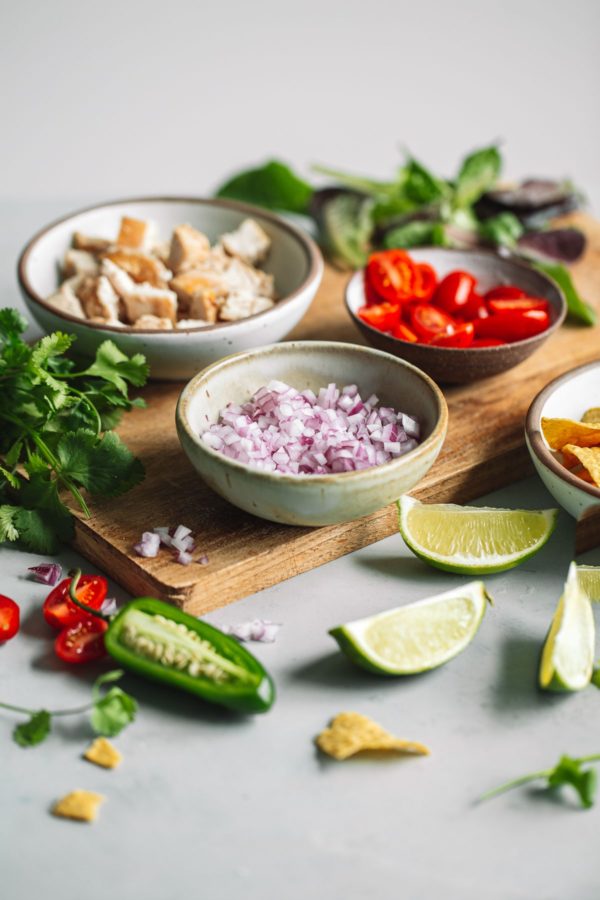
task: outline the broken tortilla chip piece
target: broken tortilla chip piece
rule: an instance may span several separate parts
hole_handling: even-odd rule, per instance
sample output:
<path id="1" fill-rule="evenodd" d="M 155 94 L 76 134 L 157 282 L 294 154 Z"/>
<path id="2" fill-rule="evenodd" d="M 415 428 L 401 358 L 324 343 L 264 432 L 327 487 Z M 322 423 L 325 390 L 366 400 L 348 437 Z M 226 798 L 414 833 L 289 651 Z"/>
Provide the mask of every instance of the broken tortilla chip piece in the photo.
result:
<path id="1" fill-rule="evenodd" d="M 594 407 L 586 410 L 581 418 L 581 422 L 589 424 L 596 424 L 600 425 L 600 407 Z"/>
<path id="2" fill-rule="evenodd" d="M 547 418 L 543 417 L 541 421 L 542 434 L 552 450 L 562 450 L 565 445 L 572 444 L 582 447 L 591 447 L 600 445 L 600 422 L 596 424 L 585 423 L 563 418 Z"/>
<path id="3" fill-rule="evenodd" d="M 392 735 L 368 717 L 354 712 L 344 712 L 339 714 L 331 721 L 330 726 L 317 736 L 316 743 L 320 750 L 326 754 L 338 760 L 343 760 L 363 751 L 388 751 L 418 755 L 428 755 L 430 750 L 422 744 L 397 738 Z"/>
<path id="4" fill-rule="evenodd" d="M 570 468 L 578 463 L 582 465 L 590 477 L 593 484 L 600 487 L 600 447 L 582 447 L 572 444 L 567 444 L 562 449 L 565 465 Z M 583 472 L 577 473 L 579 478 L 583 476 Z"/>
<path id="5" fill-rule="evenodd" d="M 112 769 L 118 766 L 122 760 L 122 756 L 116 748 L 104 737 L 97 737 L 87 749 L 84 754 L 84 758 L 93 763 L 99 766 Z"/>
<path id="6" fill-rule="evenodd" d="M 96 793 L 83 790 L 75 790 L 62 798 L 56 802 L 52 809 L 53 815 L 76 820 L 90 822 L 95 820 L 97 814 L 98 808 L 105 798 L 101 795 Z"/>

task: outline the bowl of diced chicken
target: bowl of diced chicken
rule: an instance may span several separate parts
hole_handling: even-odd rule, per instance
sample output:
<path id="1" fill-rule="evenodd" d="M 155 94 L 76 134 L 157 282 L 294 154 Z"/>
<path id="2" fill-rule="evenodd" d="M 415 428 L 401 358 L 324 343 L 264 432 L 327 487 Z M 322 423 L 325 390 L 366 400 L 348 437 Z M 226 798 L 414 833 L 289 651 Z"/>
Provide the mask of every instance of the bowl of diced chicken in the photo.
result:
<path id="1" fill-rule="evenodd" d="M 38 324 L 46 331 L 61 330 L 77 336 L 77 351 L 92 356 L 103 341 L 111 339 L 126 353 L 143 352 L 149 362 L 152 378 L 175 380 L 190 378 L 201 368 L 229 354 L 278 341 L 288 334 L 305 314 L 320 284 L 324 267 L 320 252 L 310 237 L 278 217 L 247 205 L 230 201 L 178 198 L 150 198 L 112 202 L 77 212 L 44 228 L 28 242 L 18 262 L 18 279 L 26 305 Z"/>

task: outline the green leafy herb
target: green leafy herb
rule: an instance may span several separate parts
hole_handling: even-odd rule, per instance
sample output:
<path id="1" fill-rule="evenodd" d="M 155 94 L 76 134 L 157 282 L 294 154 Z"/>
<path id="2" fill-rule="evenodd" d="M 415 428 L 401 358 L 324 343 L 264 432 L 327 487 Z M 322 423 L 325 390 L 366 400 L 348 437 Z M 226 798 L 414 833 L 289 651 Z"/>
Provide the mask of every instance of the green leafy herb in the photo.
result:
<path id="1" fill-rule="evenodd" d="M 307 214 L 313 191 L 312 187 L 300 178 L 285 164 L 275 159 L 262 166 L 239 174 L 220 186 L 216 193 L 218 197 L 235 199 L 254 204 L 270 209 L 303 214 Z"/>
<path id="2" fill-rule="evenodd" d="M 556 282 L 565 296 L 569 317 L 574 320 L 590 326 L 595 324 L 597 318 L 595 310 L 580 296 L 576 289 L 569 272 L 562 264 L 544 263 L 537 261 L 532 264 Z"/>
<path id="3" fill-rule="evenodd" d="M 95 733 L 109 737 L 114 737 L 134 720 L 138 708 L 136 700 L 118 687 L 114 686 L 104 693 L 100 690 L 103 685 L 120 679 L 123 674 L 122 670 L 114 670 L 99 677 L 92 687 L 92 702 L 81 707 L 51 711 L 43 710 L 34 710 L 5 703 L 0 703 L 1 708 L 29 716 L 27 721 L 16 726 L 13 731 L 13 740 L 22 747 L 30 747 L 42 743 L 49 735 L 53 718 L 81 714 L 91 711 L 90 722 Z"/>
<path id="4" fill-rule="evenodd" d="M 478 150 L 466 157 L 462 164 L 456 180 L 454 191 L 454 201 L 457 206 L 471 206 L 488 190 L 495 184 L 500 173 L 501 167 L 501 156 L 496 145 Z"/>
<path id="5" fill-rule="evenodd" d="M 416 220 L 392 229 L 386 233 L 383 242 L 385 247 L 390 249 L 397 248 L 409 248 L 431 244 L 435 242 L 434 240 L 438 223 L 420 220 Z"/>
<path id="6" fill-rule="evenodd" d="M 524 231 L 523 227 L 519 220 L 513 213 L 507 212 L 503 212 L 481 222 L 479 226 L 479 233 L 483 240 L 497 246 L 514 247 L 516 243 Z"/>
<path id="7" fill-rule="evenodd" d="M 78 371 L 74 361 L 65 355 L 74 341 L 73 337 L 58 332 L 45 336 L 30 347 L 21 336 L 27 324 L 15 309 L 2 309 L 0 313 L 0 542 L 17 541 L 34 552 L 53 553 L 72 534 L 72 517 L 62 498 L 62 491 L 68 491 L 83 511 L 90 514 L 81 489 L 103 496 L 116 496 L 141 481 L 144 474 L 142 465 L 112 431 L 124 411 L 144 404 L 141 400 L 128 398 L 129 386 L 139 387 L 145 383 L 149 371 L 144 358 L 139 353 L 129 358 L 108 340 L 98 348 L 94 363 Z"/>
<path id="8" fill-rule="evenodd" d="M 552 768 L 528 774 L 510 781 L 484 794 L 479 800 L 486 800 L 512 789 L 542 779 L 546 780 L 546 788 L 553 790 L 568 785 L 574 788 L 584 809 L 590 808 L 594 803 L 597 787 L 597 774 L 595 769 L 584 766 L 588 763 L 600 761 L 600 753 L 583 757 L 573 758 L 566 755 L 562 756 L 557 764 Z"/>
<path id="9" fill-rule="evenodd" d="M 324 240 L 333 258 L 344 263 L 349 263 L 356 268 L 365 264 L 369 253 L 369 244 L 372 228 L 371 211 L 372 203 L 355 194 L 342 194 L 329 202 L 326 206 L 323 213 L 324 225 Z"/>

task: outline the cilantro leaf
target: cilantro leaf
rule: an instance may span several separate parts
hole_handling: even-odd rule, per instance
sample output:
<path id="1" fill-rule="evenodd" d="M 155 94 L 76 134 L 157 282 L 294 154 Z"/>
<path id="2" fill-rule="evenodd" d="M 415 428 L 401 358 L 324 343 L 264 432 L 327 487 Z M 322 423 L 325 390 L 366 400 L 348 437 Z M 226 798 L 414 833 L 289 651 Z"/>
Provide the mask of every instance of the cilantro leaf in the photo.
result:
<path id="1" fill-rule="evenodd" d="M 60 512 L 49 509 L 34 509 L 18 508 L 14 518 L 14 523 L 17 529 L 19 541 L 30 551 L 42 554 L 54 554 L 59 551 L 61 542 L 71 538 L 73 530 L 72 517 L 65 507 Z"/>
<path id="2" fill-rule="evenodd" d="M 595 769 L 583 769 L 581 760 L 564 755 L 548 776 L 548 787 L 553 789 L 567 785 L 571 785 L 577 793 L 584 808 L 589 808 L 593 805 L 597 788 L 597 774 Z"/>
<path id="3" fill-rule="evenodd" d="M 94 363 L 86 370 L 84 374 L 101 378 L 114 384 L 123 395 L 127 396 L 127 382 L 138 387 L 144 385 L 149 373 L 149 367 L 146 363 L 145 358 L 142 354 L 136 354 L 128 358 L 112 341 L 108 340 L 101 344 L 97 351 Z"/>
<path id="4" fill-rule="evenodd" d="M 19 480 L 17 476 L 13 473 L 7 469 L 0 465 L 0 479 L 4 479 L 13 489 L 18 490 L 19 486 Z"/>
<path id="5" fill-rule="evenodd" d="M 19 507 L 4 504 L 0 506 L 0 543 L 8 541 L 13 542 L 17 540 L 19 535 L 15 522 L 16 516 L 19 511 Z"/>
<path id="6" fill-rule="evenodd" d="M 11 308 L 4 308 L 0 310 L 0 338 L 5 341 L 12 342 L 17 341 L 22 333 L 27 329 L 27 322 L 23 316 L 15 309 Z"/>
<path id="7" fill-rule="evenodd" d="M 93 432 L 83 429 L 62 437 L 57 446 L 57 455 L 61 464 L 61 471 L 72 480 L 82 485 L 93 494 L 101 494 L 105 496 L 116 496 L 137 484 L 144 478 L 144 470 L 142 464 L 123 443 L 115 432 L 107 432 L 99 441 Z"/>
<path id="8" fill-rule="evenodd" d="M 95 732 L 104 736 L 111 737 L 115 736 L 134 720 L 138 707 L 136 700 L 117 686 L 111 688 L 103 695 L 99 689 L 105 684 L 120 679 L 123 674 L 122 670 L 114 670 L 97 679 L 92 688 L 93 706 L 91 714 L 91 723 Z"/>
<path id="9" fill-rule="evenodd" d="M 43 742 L 47 737 L 51 729 L 51 714 L 45 710 L 40 710 L 33 713 L 28 721 L 16 726 L 13 731 L 13 740 L 22 747 L 28 747 L 37 745 Z"/>
<path id="10" fill-rule="evenodd" d="M 55 332 L 40 339 L 34 346 L 31 356 L 31 364 L 37 367 L 42 367 L 52 358 L 64 354 L 71 346 L 73 342 L 73 337 L 60 332 Z"/>

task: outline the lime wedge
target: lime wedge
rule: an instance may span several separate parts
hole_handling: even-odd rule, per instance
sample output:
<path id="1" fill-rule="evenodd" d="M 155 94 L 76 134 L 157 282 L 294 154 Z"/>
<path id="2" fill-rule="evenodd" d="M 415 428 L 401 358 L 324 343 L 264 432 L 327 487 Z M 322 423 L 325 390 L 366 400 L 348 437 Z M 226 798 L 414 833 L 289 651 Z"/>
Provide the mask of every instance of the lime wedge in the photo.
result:
<path id="1" fill-rule="evenodd" d="M 552 691 L 576 691 L 585 688 L 590 682 L 593 671 L 595 636 L 594 622 L 591 604 L 578 579 L 577 566 L 573 562 L 569 569 L 569 573 L 543 648 L 539 674 L 539 684 L 542 689 Z"/>
<path id="2" fill-rule="evenodd" d="M 418 556 L 433 566 L 446 571 L 470 575 L 496 573 L 512 568 L 536 553 L 545 544 L 555 527 L 558 510 L 552 509 L 539 511 L 500 509 L 480 507 L 464 507 L 452 504 L 424 504 L 405 494 L 398 502 L 400 531 L 407 546 Z"/>
<path id="3" fill-rule="evenodd" d="M 354 662 L 370 671 L 390 675 L 407 675 L 427 671 L 443 664 L 465 649 L 476 634 L 484 614 L 488 597 L 483 582 L 475 581 L 463 586 L 429 598 L 334 628 L 329 632 L 335 639 L 344 653 Z"/>
<path id="4" fill-rule="evenodd" d="M 595 602 L 600 602 L 600 566 L 582 565 L 577 565 L 577 576 L 580 585 L 587 595 L 590 601 Z"/>

